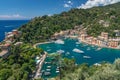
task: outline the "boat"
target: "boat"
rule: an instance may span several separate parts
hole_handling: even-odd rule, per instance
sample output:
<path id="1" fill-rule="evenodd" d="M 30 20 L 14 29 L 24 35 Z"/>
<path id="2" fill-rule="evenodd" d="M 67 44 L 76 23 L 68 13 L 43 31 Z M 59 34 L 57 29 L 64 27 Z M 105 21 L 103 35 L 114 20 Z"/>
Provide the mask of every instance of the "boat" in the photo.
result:
<path id="1" fill-rule="evenodd" d="M 64 50 L 58 50 L 57 53 L 64 53 Z"/>
<path id="2" fill-rule="evenodd" d="M 76 42 L 76 44 L 80 44 L 80 42 Z"/>
<path id="3" fill-rule="evenodd" d="M 88 56 L 83 56 L 83 58 L 90 59 L 92 57 Z"/>
<path id="4" fill-rule="evenodd" d="M 41 71 L 42 73 L 46 71 L 44 70 Z"/>
<path id="5" fill-rule="evenodd" d="M 59 71 L 56 71 L 56 73 L 59 73 Z"/>
<path id="6" fill-rule="evenodd" d="M 37 60 L 41 58 L 39 57 L 38 55 L 36 58 Z"/>
<path id="7" fill-rule="evenodd" d="M 48 76 L 52 73 L 48 72 L 44 72 L 45 77 L 46 76 Z"/>
<path id="8" fill-rule="evenodd" d="M 69 55 L 71 53 L 69 52 L 65 53 Z"/>
<path id="9" fill-rule="evenodd" d="M 101 66 L 101 64 L 97 63 L 93 64 L 96 66 Z"/>
<path id="10" fill-rule="evenodd" d="M 102 49 L 102 47 L 101 49 L 100 47 L 95 50 L 98 51 Z"/>
<path id="11" fill-rule="evenodd" d="M 45 62 L 45 64 L 51 64 L 51 62 Z"/>
<path id="12" fill-rule="evenodd" d="M 60 39 L 59 39 L 54 42 L 57 44 L 64 44 L 64 41 Z"/>
<path id="13" fill-rule="evenodd" d="M 46 71 L 51 71 L 51 69 L 46 69 Z"/>
<path id="14" fill-rule="evenodd" d="M 79 53 L 83 53 L 85 52 L 79 49 L 75 48 L 74 47 L 73 52 Z"/>
<path id="15" fill-rule="evenodd" d="M 59 69 L 61 67 L 56 67 Z"/>
<path id="16" fill-rule="evenodd" d="M 47 66 L 47 68 L 51 68 L 51 66 Z"/>

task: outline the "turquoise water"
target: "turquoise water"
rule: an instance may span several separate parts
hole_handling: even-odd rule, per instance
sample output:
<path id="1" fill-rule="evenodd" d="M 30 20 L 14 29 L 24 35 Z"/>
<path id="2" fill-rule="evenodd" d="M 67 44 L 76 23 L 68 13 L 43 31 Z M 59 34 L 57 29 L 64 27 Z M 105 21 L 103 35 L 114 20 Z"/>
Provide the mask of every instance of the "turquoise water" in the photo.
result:
<path id="1" fill-rule="evenodd" d="M 42 78 L 47 79 L 47 78 L 52 78 L 52 77 L 55 77 L 59 75 L 59 72 L 58 73 L 56 71 L 58 66 L 59 67 L 58 61 L 54 60 L 52 57 L 47 57 L 44 62 L 41 72 L 43 72 L 42 74 L 42 76 L 41 76 Z M 45 72 L 50 72 L 50 75 L 47 76 L 46 75 L 44 75 Z M 47 69 L 50 69 L 50 71 L 47 71 Z M 48 68 L 49 65 L 51 68 Z M 47 64 L 46 62 L 48 62 Z M 43 71 L 44 71 L 44 72 Z"/>
<path id="2" fill-rule="evenodd" d="M 61 56 L 68 58 L 73 58 L 75 59 L 77 64 L 88 63 L 90 65 L 97 63 L 99 63 L 105 61 L 112 63 L 116 58 L 120 58 L 120 50 L 110 49 L 106 48 L 98 49 L 98 47 L 89 45 L 82 43 L 78 44 L 75 42 L 79 42 L 77 40 L 67 39 L 63 41 L 66 43 L 64 44 L 58 44 L 54 43 L 42 44 L 37 47 L 39 47 L 43 49 L 49 53 L 49 54 L 55 52 L 59 51 L 57 50 L 62 50 L 65 52 L 61 54 L 63 55 Z M 85 52 L 83 54 L 75 52 L 73 52 L 74 47 L 75 48 L 79 49 L 83 51 Z M 88 59 L 87 58 L 83 58 L 83 56 L 88 56 L 92 57 Z M 71 53 L 69 54 L 66 53 Z"/>

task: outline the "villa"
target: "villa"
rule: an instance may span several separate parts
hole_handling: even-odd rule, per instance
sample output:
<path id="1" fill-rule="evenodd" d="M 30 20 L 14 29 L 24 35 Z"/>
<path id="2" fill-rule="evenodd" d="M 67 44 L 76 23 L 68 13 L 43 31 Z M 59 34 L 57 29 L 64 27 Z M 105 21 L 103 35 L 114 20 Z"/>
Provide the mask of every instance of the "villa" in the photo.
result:
<path id="1" fill-rule="evenodd" d="M 12 43 L 14 41 L 15 37 L 19 37 L 21 34 L 21 32 L 17 30 L 12 30 L 12 32 L 6 32 L 5 35 L 5 42 L 10 43 Z"/>
<path id="2" fill-rule="evenodd" d="M 13 43 L 16 37 L 19 37 L 21 34 L 21 32 L 17 30 L 12 30 L 12 32 L 6 32 L 5 34 L 5 38 L 4 43 L 1 43 L 0 46 L 1 52 L 0 53 L 0 57 L 5 58 L 7 58 L 8 57 L 10 53 L 10 49 L 11 43 Z M 16 42 L 14 45 L 18 46 L 22 44 L 22 42 Z"/>

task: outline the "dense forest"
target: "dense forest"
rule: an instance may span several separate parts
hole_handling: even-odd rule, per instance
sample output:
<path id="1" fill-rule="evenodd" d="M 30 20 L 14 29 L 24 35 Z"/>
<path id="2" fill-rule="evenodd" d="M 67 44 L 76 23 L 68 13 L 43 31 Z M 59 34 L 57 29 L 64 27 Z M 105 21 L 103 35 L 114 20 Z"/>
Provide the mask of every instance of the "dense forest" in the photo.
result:
<path id="1" fill-rule="evenodd" d="M 30 76 L 34 71 L 36 69 L 36 65 L 35 58 L 37 56 L 41 56 L 39 55 L 43 53 L 43 50 L 42 50 L 38 48 L 38 50 L 36 47 L 36 49 L 29 45 L 24 44 L 20 46 L 14 46 L 14 44 L 11 48 L 11 52 L 10 50 L 11 55 L 6 59 L 0 58 L 0 80 L 30 80 Z"/>
<path id="2" fill-rule="evenodd" d="M 53 16 L 49 16 L 45 15 L 41 17 L 37 17 L 33 19 L 27 24 L 26 24 L 19 28 L 22 32 L 23 33 L 21 37 L 16 40 L 18 41 L 22 41 L 26 43 L 33 43 L 42 42 L 50 39 L 50 36 L 56 32 L 58 32 L 62 30 L 71 29 L 75 27 L 73 26 L 79 25 L 83 25 L 86 29 L 87 27 L 87 33 L 90 35 L 95 36 L 99 35 L 102 31 L 108 32 L 111 37 L 115 37 L 114 32 L 114 30 L 120 30 L 120 3 L 115 3 L 117 4 L 112 4 L 112 5 L 96 7 L 88 9 L 71 9 L 71 10 L 67 12 L 63 12 L 60 14 L 54 14 Z"/>

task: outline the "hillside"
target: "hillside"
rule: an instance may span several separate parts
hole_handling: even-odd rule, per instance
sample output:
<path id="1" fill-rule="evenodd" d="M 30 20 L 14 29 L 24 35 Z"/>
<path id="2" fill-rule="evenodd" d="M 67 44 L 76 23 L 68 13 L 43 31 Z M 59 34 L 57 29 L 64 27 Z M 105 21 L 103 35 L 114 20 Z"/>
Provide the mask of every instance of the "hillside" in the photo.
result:
<path id="1" fill-rule="evenodd" d="M 23 34 L 22 35 L 17 41 L 24 41 L 26 43 L 35 43 L 45 41 L 49 39 L 51 35 L 55 33 L 55 32 L 59 32 L 61 30 L 71 29 L 75 27 L 73 26 L 79 25 L 83 25 L 86 29 L 87 27 L 87 33 L 90 35 L 95 36 L 99 35 L 102 31 L 108 32 L 109 33 L 111 37 L 115 37 L 114 32 L 114 30 L 120 30 L 120 3 L 117 3 L 115 4 L 102 7 L 96 7 L 89 9 L 71 9 L 71 10 L 67 12 L 63 12 L 60 14 L 54 14 L 53 16 L 49 16 L 45 15 L 41 17 L 37 17 L 33 19 L 27 24 L 26 24 L 19 28 L 19 30 L 21 30 Z"/>
<path id="2" fill-rule="evenodd" d="M 116 59 L 113 64 L 108 63 L 104 63 L 90 66 L 87 64 L 81 64 L 78 68 L 74 65 L 76 64 L 71 63 L 71 61 L 65 60 L 61 63 L 66 64 L 68 65 L 63 67 L 62 66 L 61 73 L 61 80 L 120 80 L 120 75 L 119 77 L 120 73 L 120 59 Z"/>
<path id="3" fill-rule="evenodd" d="M 31 73 L 32 75 L 33 73 L 36 69 L 36 62 L 35 60 L 36 56 L 40 56 L 43 52 L 44 51 L 38 48 L 34 49 L 36 48 L 33 48 L 33 46 L 25 44 L 23 44 L 19 46 L 11 45 L 11 49 L 10 51 L 11 55 L 7 58 L 3 59 L 4 58 L 0 58 L 0 80 L 31 80 L 30 77 Z"/>

